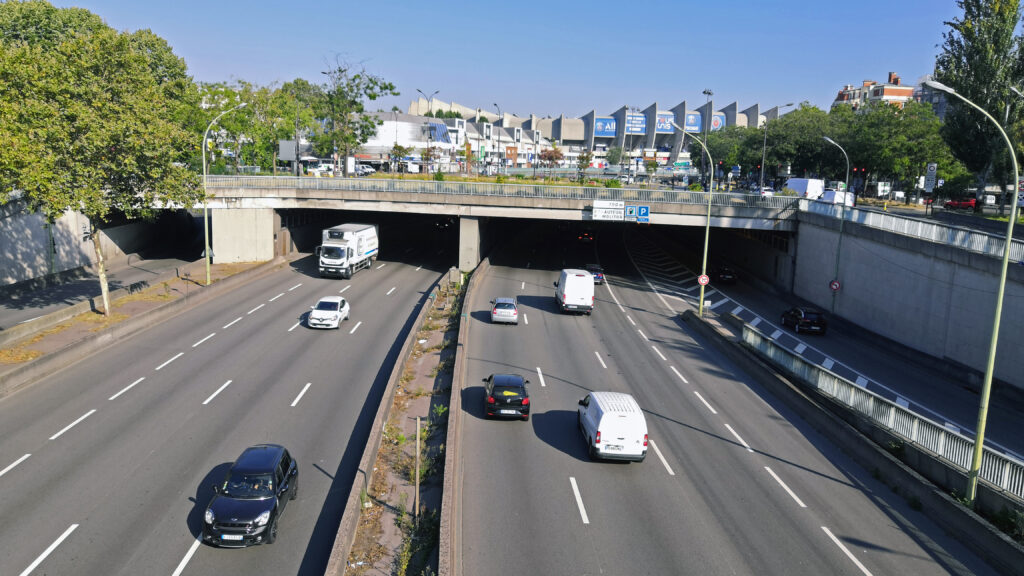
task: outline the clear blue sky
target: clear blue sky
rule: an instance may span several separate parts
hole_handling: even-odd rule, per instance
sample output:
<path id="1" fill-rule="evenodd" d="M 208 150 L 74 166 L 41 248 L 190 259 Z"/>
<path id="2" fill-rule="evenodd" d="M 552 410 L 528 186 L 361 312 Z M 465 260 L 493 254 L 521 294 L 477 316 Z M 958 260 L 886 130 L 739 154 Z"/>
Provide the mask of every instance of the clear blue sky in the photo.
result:
<path id="1" fill-rule="evenodd" d="M 318 84 L 337 57 L 395 83 L 402 96 L 371 103 L 370 109 L 407 108 L 419 88 L 428 94 L 439 89 L 438 99 L 493 111 L 496 102 L 505 113 L 578 116 L 593 109 L 605 114 L 625 105 L 646 107 L 656 100 L 664 110 L 685 99 L 693 107 L 705 103 L 704 88 L 713 90 L 716 109 L 738 100 L 741 109 L 758 102 L 765 107 L 802 100 L 827 110 L 840 87 L 867 79 L 885 81 L 889 71 L 897 72 L 908 85 L 932 70 L 948 20 L 962 15 L 954 0 L 798 0 L 616 1 L 519 0 L 512 2 L 450 1 L 339 1 L 269 2 L 262 0 L 178 0 L 170 3 L 139 0 L 56 0 L 54 5 L 85 7 L 119 30 L 150 29 L 168 41 L 198 82 L 242 80 L 264 85 L 301 77 Z"/>

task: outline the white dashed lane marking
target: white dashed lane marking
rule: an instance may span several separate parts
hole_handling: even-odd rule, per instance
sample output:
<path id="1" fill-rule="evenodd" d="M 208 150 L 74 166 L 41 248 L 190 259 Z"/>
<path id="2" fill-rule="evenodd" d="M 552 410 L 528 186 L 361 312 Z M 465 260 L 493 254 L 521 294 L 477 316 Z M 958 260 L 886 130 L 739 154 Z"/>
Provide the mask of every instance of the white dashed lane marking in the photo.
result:
<path id="1" fill-rule="evenodd" d="M 93 409 L 88 412 L 49 438 L 51 440 L 55 440 L 72 428 L 96 412 L 96 409 Z"/>
<path id="2" fill-rule="evenodd" d="M 794 492 L 777 476 L 775 472 L 771 470 L 769 466 L 765 466 L 765 468 L 768 472 L 776 481 L 779 485 L 783 487 L 786 492 L 792 497 L 801 508 L 806 508 L 806 506 Z"/>
<path id="3" fill-rule="evenodd" d="M 281 293 L 277 295 L 270 299 L 269 298 L 269 302 L 273 302 L 285 294 L 283 293 Z"/>
<path id="4" fill-rule="evenodd" d="M 222 329 L 226 329 L 238 322 L 243 318 L 239 317 L 234 320 L 226 325 L 222 327 Z"/>
<path id="5" fill-rule="evenodd" d="M 576 502 L 578 506 L 581 517 L 584 524 L 589 524 L 589 519 L 584 506 L 577 484 L 575 477 L 570 477 L 570 480 Z"/>
<path id="6" fill-rule="evenodd" d="M 251 315 L 253 313 L 257 311 L 265 306 L 265 303 L 257 306 L 248 312 L 247 315 Z"/>
<path id="7" fill-rule="evenodd" d="M 709 410 L 712 414 L 717 415 L 717 411 L 710 405 L 698 391 L 694 390 L 694 393 Z"/>
<path id="8" fill-rule="evenodd" d="M 192 347 L 195 348 L 202 344 L 204 342 L 215 336 L 215 333 L 212 333 L 207 336 L 193 344 Z"/>
<path id="9" fill-rule="evenodd" d="M 873 576 L 866 568 L 842 543 L 839 539 L 835 537 L 827 527 L 821 526 L 822 529 L 828 536 L 845 554 L 850 560 L 854 562 L 861 571 L 861 572 L 867 576 Z"/>
<path id="10" fill-rule="evenodd" d="M 110 401 L 114 400 L 135 386 L 143 381 L 146 377 L 141 377 L 126 387 L 109 398 L 107 399 Z"/>
<path id="11" fill-rule="evenodd" d="M 595 350 L 595 355 L 599 361 L 603 368 L 607 369 L 607 366 L 603 360 L 599 352 Z"/>
<path id="12" fill-rule="evenodd" d="M 361 321 L 358 321 L 355 326 L 351 329 L 350 334 L 354 334 L 361 324 Z"/>
<path id="13" fill-rule="evenodd" d="M 36 568 L 80 525 L 77 524 L 72 524 L 61 536 L 48 547 L 46 549 L 40 556 L 36 558 L 34 562 L 27 567 L 19 576 L 28 576 Z"/>
<path id="14" fill-rule="evenodd" d="M 2 470 L 0 470 L 0 477 L 1 477 L 8 472 L 27 459 L 32 455 L 30 454 L 25 454 L 20 458 L 12 463 Z"/>
<path id="15" fill-rule="evenodd" d="M 171 358 L 166 361 L 154 369 L 157 371 L 161 370 L 163 368 L 178 358 L 180 357 L 185 353 L 178 353 L 178 354 Z"/>
<path id="16" fill-rule="evenodd" d="M 228 380 L 201 404 L 206 405 L 210 402 L 222 391 L 228 386 L 232 383 L 232 380 Z"/>
<path id="17" fill-rule="evenodd" d="M 306 384 L 291 404 L 291 407 L 295 407 L 299 402 L 310 387 L 312 383 L 306 383 Z"/>
<path id="18" fill-rule="evenodd" d="M 670 475 L 675 476 L 674 472 L 662 454 L 660 450 L 657 446 L 653 439 L 649 439 L 649 443 L 654 450 L 656 454 Z"/>
<path id="19" fill-rule="evenodd" d="M 749 445 L 741 438 L 729 424 L 724 424 L 727 428 L 738 441 L 745 447 L 747 451 L 753 453 L 753 451 Z"/>

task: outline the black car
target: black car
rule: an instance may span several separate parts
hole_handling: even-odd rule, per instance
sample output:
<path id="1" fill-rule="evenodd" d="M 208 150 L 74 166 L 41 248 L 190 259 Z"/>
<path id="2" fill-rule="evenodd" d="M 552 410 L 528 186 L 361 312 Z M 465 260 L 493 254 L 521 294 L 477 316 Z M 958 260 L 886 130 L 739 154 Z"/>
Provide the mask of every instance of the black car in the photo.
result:
<path id="1" fill-rule="evenodd" d="M 264 543 L 271 544 L 276 540 L 278 519 L 289 501 L 296 499 L 298 486 L 298 465 L 283 446 L 271 444 L 263 444 L 247 448 L 230 468 L 222 484 L 213 486 L 215 493 L 204 514 L 203 541 L 211 545 L 226 547 L 242 547 Z"/>
<path id="2" fill-rule="evenodd" d="M 827 331 L 828 324 L 824 313 L 818 309 L 802 306 L 798 306 L 790 309 L 783 313 L 781 320 L 783 327 L 789 326 L 793 326 L 795 332 L 815 332 L 824 335 Z"/>
<path id="3" fill-rule="evenodd" d="M 586 264 L 585 269 L 592 274 L 594 281 L 594 285 L 604 284 L 605 280 L 605 277 L 603 269 L 600 265 L 594 264 Z"/>
<path id="4" fill-rule="evenodd" d="M 494 374 L 482 380 L 485 384 L 484 395 L 484 407 L 485 417 L 509 417 L 520 418 L 525 421 L 529 421 L 530 404 L 529 395 L 526 385 L 529 381 L 518 375 L 506 374 Z"/>
<path id="5" fill-rule="evenodd" d="M 710 275 L 711 277 L 712 283 L 725 284 L 735 284 L 739 278 L 736 273 L 732 268 L 722 265 L 720 266 L 713 267 Z"/>

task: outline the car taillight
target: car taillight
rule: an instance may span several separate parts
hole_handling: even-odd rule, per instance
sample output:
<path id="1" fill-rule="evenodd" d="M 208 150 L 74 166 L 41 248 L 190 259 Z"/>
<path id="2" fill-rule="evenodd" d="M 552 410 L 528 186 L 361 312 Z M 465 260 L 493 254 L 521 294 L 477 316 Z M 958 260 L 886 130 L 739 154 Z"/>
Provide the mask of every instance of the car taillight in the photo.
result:
<path id="1" fill-rule="evenodd" d="M 648 446 L 648 436 L 649 435 L 645 434 L 643 444 L 644 448 Z"/>
<path id="2" fill-rule="evenodd" d="M 528 406 L 530 403 L 530 401 L 528 397 L 522 399 L 522 405 L 524 406 Z"/>
<path id="3" fill-rule="evenodd" d="M 493 396 L 489 396 L 486 401 L 487 401 L 488 404 L 495 404 L 495 400 Z"/>
<path id="4" fill-rule="evenodd" d="M 497 308 L 493 308 L 495 309 L 492 309 L 492 315 L 497 314 Z"/>
<path id="5" fill-rule="evenodd" d="M 600 444 L 601 438 L 601 432 L 599 431 L 597 431 L 595 439 L 595 445 Z"/>

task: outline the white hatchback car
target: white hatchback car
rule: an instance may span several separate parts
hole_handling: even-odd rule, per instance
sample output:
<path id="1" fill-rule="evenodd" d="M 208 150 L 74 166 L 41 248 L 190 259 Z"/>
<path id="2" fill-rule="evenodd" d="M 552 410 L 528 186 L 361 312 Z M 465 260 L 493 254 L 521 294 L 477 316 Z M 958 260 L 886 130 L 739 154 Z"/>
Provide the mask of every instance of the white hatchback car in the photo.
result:
<path id="1" fill-rule="evenodd" d="M 316 306 L 313 306 L 307 318 L 307 325 L 311 328 L 340 328 L 341 321 L 349 319 L 350 313 L 350 309 L 349 305 L 345 299 L 339 296 L 328 296 L 320 299 Z"/>

